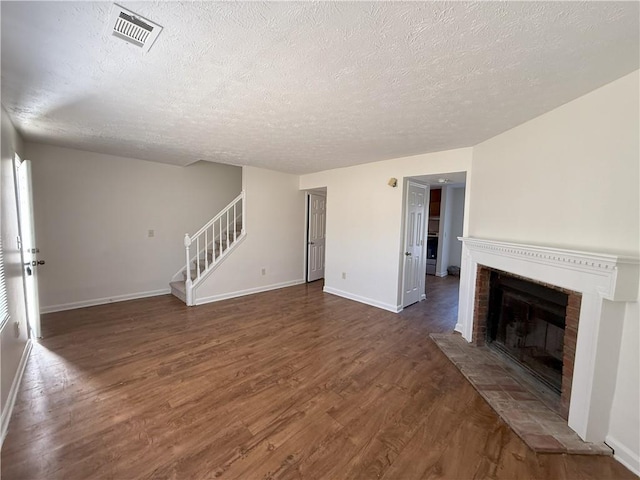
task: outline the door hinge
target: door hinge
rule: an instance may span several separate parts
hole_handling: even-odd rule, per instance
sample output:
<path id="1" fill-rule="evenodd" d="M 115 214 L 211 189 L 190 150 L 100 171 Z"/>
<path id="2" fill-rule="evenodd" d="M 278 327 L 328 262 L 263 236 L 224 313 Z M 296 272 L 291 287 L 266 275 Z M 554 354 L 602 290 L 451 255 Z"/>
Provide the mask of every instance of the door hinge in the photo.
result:
<path id="1" fill-rule="evenodd" d="M 22 245 L 21 238 L 19 235 L 16 237 L 17 245 L 17 249 L 20 250 L 22 249 Z"/>

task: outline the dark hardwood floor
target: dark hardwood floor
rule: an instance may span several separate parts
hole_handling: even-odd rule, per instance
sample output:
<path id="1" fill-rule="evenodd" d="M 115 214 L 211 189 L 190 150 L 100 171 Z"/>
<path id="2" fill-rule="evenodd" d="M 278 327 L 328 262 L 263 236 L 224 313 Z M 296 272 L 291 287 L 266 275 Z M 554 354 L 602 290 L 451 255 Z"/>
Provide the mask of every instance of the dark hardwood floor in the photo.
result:
<path id="1" fill-rule="evenodd" d="M 397 315 L 324 293 L 319 282 L 188 309 L 171 295 L 51 314 L 43 316 L 44 339 L 33 350 L 2 451 L 2 479 L 228 479 L 322 478 L 329 479 L 408 479 L 429 478 L 575 479 L 636 478 L 610 457 L 534 454 L 497 416 L 428 337 L 428 333 L 451 331 L 456 321 L 457 279 L 428 277 L 428 299 Z"/>

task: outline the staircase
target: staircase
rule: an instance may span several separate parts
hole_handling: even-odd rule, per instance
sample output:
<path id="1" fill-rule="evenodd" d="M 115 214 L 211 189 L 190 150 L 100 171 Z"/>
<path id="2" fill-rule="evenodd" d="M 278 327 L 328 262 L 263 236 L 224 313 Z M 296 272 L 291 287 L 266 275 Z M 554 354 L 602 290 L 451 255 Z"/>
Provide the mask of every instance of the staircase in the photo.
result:
<path id="1" fill-rule="evenodd" d="M 173 276 L 170 285 L 172 294 L 190 306 L 195 305 L 196 301 L 194 293 L 197 286 L 215 270 L 241 242 L 246 237 L 245 218 L 245 194 L 243 190 L 232 202 L 193 235 L 185 234 L 184 240 L 185 252 L 185 266 Z"/>

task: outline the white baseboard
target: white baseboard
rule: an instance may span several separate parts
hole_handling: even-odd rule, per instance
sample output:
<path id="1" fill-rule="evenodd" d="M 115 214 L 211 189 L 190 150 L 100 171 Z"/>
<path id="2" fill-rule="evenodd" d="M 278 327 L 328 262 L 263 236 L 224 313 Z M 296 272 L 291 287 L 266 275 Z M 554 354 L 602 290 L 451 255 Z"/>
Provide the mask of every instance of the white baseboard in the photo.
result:
<path id="1" fill-rule="evenodd" d="M 323 289 L 324 292 L 362 303 L 379 308 L 395 313 L 397 313 L 403 310 L 402 306 L 389 304 L 382 302 L 369 298 L 357 295 L 337 289 L 330 287 L 325 286 Z"/>
<path id="2" fill-rule="evenodd" d="M 457 323 L 456 324 L 454 328 L 454 331 L 462 334 L 463 332 L 463 326 L 461 324 Z"/>
<path id="3" fill-rule="evenodd" d="M 640 476 L 640 457 L 638 452 L 634 452 L 614 438 L 608 435 L 605 440 L 605 443 L 611 447 L 614 451 L 614 458 L 630 470 L 636 475 Z"/>
<path id="4" fill-rule="evenodd" d="M 443 278 L 444 277 L 448 276 L 448 272 L 446 270 L 442 272 L 437 272 L 436 271 L 435 276 Z"/>
<path id="5" fill-rule="evenodd" d="M 29 339 L 26 344 L 15 375 L 3 410 L 1 415 L 0 432 L 1 437 L 0 446 L 2 445 L 7 434 L 12 412 L 14 407 L 18 392 L 32 347 L 32 341 Z"/>
<path id="6" fill-rule="evenodd" d="M 200 305 L 248 295 L 289 287 L 305 283 L 304 278 L 296 280 L 263 286 L 242 290 L 216 295 L 201 298 L 197 298 L 197 290 L 194 294 L 195 298 L 195 305 Z"/>
<path id="7" fill-rule="evenodd" d="M 101 298 L 63 304 L 47 306 L 39 308 L 41 313 L 50 313 L 100 305 L 131 300 L 163 295 L 171 293 L 171 288 L 165 289 L 121 295 L 110 297 Z"/>

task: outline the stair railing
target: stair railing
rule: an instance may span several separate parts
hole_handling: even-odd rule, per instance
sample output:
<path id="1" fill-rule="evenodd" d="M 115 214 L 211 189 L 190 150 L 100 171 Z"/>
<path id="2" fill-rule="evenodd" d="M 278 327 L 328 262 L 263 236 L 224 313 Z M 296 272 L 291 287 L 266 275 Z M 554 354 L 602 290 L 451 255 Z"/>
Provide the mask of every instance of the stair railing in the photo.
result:
<path id="1" fill-rule="evenodd" d="M 230 248 L 245 234 L 245 224 L 246 220 L 245 209 L 245 194 L 243 190 L 237 197 L 193 235 L 185 234 L 184 241 L 186 265 L 185 292 L 187 305 L 193 305 L 193 287 L 217 264 L 230 252 Z M 192 281 L 192 263 L 196 274 Z M 191 253 L 193 249 L 195 254 Z"/>

